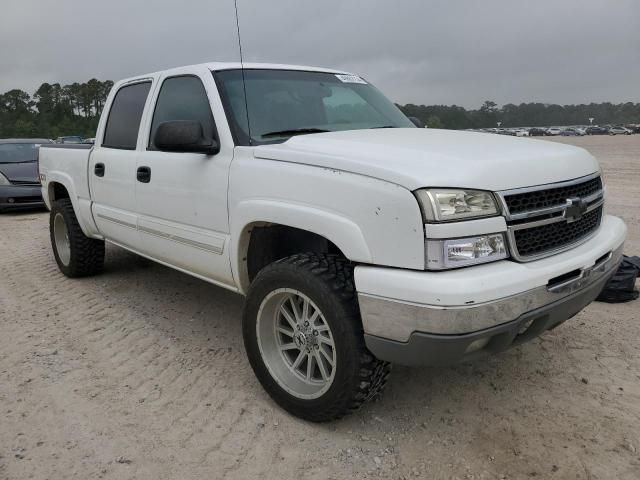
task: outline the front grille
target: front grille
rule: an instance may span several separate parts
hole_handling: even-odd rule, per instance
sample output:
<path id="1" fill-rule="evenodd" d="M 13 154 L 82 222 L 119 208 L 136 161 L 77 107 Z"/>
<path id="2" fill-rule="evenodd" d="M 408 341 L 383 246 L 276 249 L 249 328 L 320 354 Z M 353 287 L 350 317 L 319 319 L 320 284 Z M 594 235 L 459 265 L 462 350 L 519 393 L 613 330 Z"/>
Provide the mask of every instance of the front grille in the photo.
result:
<path id="1" fill-rule="evenodd" d="M 578 220 L 572 223 L 568 223 L 564 221 L 557 222 L 535 227 L 514 230 L 514 239 L 518 254 L 521 257 L 536 256 L 551 251 L 560 249 L 563 247 L 577 242 L 584 238 L 597 229 L 600 223 L 602 216 L 603 207 L 602 205 L 585 214 Z"/>
<path id="2" fill-rule="evenodd" d="M 541 190 L 505 195 L 504 198 L 506 205 L 510 214 L 513 215 L 525 212 L 560 206 L 565 205 L 567 198 L 578 197 L 586 197 L 602 190 L 602 182 L 600 176 L 577 184 Z"/>

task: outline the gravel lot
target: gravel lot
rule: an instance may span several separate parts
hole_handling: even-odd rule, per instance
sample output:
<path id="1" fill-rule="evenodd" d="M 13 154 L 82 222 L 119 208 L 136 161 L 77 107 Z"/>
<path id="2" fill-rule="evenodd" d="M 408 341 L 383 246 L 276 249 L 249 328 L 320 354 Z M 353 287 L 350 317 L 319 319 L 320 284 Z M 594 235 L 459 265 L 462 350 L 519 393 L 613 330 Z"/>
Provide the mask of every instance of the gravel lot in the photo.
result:
<path id="1" fill-rule="evenodd" d="M 307 479 L 386 478 L 479 478 L 640 479 L 640 301 L 620 305 L 594 304 L 565 325 L 528 344 L 482 362 L 445 369 L 412 369 L 396 367 L 383 398 L 342 421 L 324 425 L 307 424 L 282 412 L 261 389 L 244 356 L 240 326 L 242 298 L 114 247 L 108 248 L 105 274 L 94 278 L 70 281 L 58 273 L 48 239 L 48 213 L 0 214 L 0 479 L 206 479 L 301 478 Z M 602 161 L 608 188 L 608 211 L 623 217 L 631 232 L 625 252 L 640 255 L 640 135 L 628 137 L 592 137 L 555 139 L 587 148 Z"/>

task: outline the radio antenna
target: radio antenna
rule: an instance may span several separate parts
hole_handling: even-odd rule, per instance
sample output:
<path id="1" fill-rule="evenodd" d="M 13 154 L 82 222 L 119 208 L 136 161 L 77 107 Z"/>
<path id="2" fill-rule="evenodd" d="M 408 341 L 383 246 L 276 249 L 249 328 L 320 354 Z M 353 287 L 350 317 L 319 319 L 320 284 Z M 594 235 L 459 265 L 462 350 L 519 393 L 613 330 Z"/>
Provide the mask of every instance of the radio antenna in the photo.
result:
<path id="1" fill-rule="evenodd" d="M 248 104 L 244 68 L 243 56 L 241 38 L 240 32 L 237 0 L 234 0 L 235 11 L 239 50 L 241 69 L 243 88 L 244 99 L 245 107 L 245 111 L 247 119 L 247 125 L 249 142 L 250 146 L 252 144 L 252 140 L 250 124 L 248 108 Z"/>

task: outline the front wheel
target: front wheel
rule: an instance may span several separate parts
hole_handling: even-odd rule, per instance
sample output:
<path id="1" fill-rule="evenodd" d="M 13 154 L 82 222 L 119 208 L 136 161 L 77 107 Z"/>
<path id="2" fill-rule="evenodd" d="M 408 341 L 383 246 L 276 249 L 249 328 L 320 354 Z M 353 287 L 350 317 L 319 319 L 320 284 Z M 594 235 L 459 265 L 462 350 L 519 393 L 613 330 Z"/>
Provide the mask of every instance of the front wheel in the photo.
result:
<path id="1" fill-rule="evenodd" d="M 294 415 L 312 421 L 326 421 L 339 418 L 356 409 L 382 391 L 390 371 L 390 365 L 375 358 L 365 347 L 353 279 L 353 269 L 346 260 L 337 256 L 308 253 L 291 256 L 265 267 L 256 277 L 249 292 L 243 316 L 243 333 L 245 345 L 252 368 L 264 388 L 280 406 Z"/>

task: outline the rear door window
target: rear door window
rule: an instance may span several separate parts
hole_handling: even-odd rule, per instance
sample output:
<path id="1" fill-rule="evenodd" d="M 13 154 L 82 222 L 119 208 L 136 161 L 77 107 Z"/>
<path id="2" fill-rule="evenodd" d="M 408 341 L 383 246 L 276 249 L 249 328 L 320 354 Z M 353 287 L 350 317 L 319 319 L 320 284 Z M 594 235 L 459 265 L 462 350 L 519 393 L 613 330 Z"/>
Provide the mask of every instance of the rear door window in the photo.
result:
<path id="1" fill-rule="evenodd" d="M 118 90 L 110 109 L 102 145 L 103 147 L 120 149 L 135 150 L 142 116 L 147 97 L 151 86 L 151 82 L 142 82 L 122 87 Z"/>

